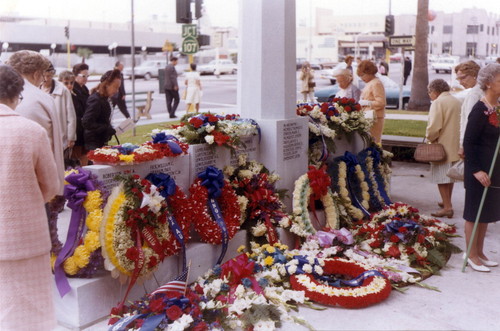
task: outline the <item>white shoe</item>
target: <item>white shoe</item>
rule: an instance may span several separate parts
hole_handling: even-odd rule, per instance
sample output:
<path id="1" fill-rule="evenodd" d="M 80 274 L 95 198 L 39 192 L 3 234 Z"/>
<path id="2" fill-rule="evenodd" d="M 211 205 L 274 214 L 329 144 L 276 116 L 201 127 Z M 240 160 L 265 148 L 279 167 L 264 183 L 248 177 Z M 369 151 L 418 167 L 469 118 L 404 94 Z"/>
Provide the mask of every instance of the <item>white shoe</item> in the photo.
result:
<path id="1" fill-rule="evenodd" d="M 491 270 L 487 267 L 484 265 L 476 265 L 470 258 L 466 260 L 468 264 L 473 270 L 481 272 L 490 272 Z"/>
<path id="2" fill-rule="evenodd" d="M 499 265 L 499 263 L 494 261 L 488 260 L 483 259 L 479 258 L 480 260 L 483 264 L 484 265 L 488 267 L 495 267 Z"/>

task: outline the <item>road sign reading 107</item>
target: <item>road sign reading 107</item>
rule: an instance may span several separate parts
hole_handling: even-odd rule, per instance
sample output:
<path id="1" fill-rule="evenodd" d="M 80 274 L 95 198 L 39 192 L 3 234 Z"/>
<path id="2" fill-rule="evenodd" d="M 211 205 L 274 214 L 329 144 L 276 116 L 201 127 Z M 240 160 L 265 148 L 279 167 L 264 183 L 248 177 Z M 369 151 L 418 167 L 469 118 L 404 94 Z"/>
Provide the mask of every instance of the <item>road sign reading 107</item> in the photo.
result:
<path id="1" fill-rule="evenodd" d="M 415 36 L 409 35 L 405 36 L 393 36 L 389 37 L 389 47 L 414 47 L 415 45 Z"/>
<path id="2" fill-rule="evenodd" d="M 182 45 L 182 53 L 187 54 L 193 54 L 197 53 L 199 49 L 199 45 L 197 39 L 194 37 L 188 37 L 184 39 Z"/>

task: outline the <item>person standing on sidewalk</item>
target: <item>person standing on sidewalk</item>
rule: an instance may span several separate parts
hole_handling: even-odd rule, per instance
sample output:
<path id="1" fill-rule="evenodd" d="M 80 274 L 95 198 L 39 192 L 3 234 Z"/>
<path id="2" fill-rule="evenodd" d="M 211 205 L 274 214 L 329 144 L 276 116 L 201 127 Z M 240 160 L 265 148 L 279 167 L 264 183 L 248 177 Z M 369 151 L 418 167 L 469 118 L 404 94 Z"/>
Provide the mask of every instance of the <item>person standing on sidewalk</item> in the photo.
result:
<path id="1" fill-rule="evenodd" d="M 117 106 L 122 114 L 123 114 L 126 119 L 130 118 L 130 115 L 127 109 L 125 98 L 126 94 L 124 84 L 123 72 L 124 64 L 119 61 L 117 61 L 114 68 L 115 69 L 120 71 L 121 84 L 119 89 L 117 93 L 112 96 L 111 98 L 113 109 Z"/>
<path id="2" fill-rule="evenodd" d="M 500 221 L 500 158 L 496 159 L 493 172 L 490 178 L 489 172 L 495 154 L 499 152 L 496 148 L 500 133 L 497 111 L 500 106 L 500 64 L 492 63 L 480 70 L 478 76 L 478 83 L 484 92 L 484 96 L 473 107 L 468 119 L 463 142 L 465 157 L 464 179 L 465 193 L 465 206 L 463 214 L 465 224 L 466 246 L 471 242 L 472 234 L 477 216 L 479 216 L 475 237 L 470 248 L 470 254 L 467 262 L 475 271 L 486 272 L 490 271 L 489 267 L 498 267 L 498 262 L 489 260 L 484 251 L 484 242 L 489 223 Z M 480 208 L 482 197 L 486 187 L 489 187 L 481 210 Z"/>
<path id="3" fill-rule="evenodd" d="M 87 152 L 85 149 L 84 136 L 84 129 L 82 124 L 82 120 L 86 107 L 87 100 L 89 97 L 89 90 L 86 85 L 89 75 L 89 66 L 84 63 L 78 63 L 73 68 L 73 73 L 75 77 L 75 82 L 73 86 L 72 95 L 77 121 L 76 134 L 76 140 L 73 149 L 73 158 L 79 160 L 80 166 L 84 166 L 88 165 Z"/>
<path id="4" fill-rule="evenodd" d="M 308 96 L 311 103 L 315 103 L 316 101 L 314 94 L 314 89 L 316 85 L 314 78 L 314 71 L 311 67 L 309 62 L 305 61 L 302 66 L 301 70 L 300 79 L 302 81 L 301 88 L 301 92 L 303 96 L 303 103 L 307 102 Z"/>
<path id="5" fill-rule="evenodd" d="M 404 81 L 403 85 L 406 85 L 407 80 L 411 73 L 412 67 L 412 62 L 411 60 L 407 55 L 404 60 Z"/>
<path id="6" fill-rule="evenodd" d="M 177 78 L 177 72 L 175 66 L 177 65 L 178 59 L 177 57 L 171 57 L 170 62 L 165 68 L 164 81 L 164 91 L 165 91 L 167 107 L 170 118 L 176 118 L 175 113 L 178 106 L 180 100 L 179 95 L 179 90 Z"/>
<path id="7" fill-rule="evenodd" d="M 429 113 L 429 119 L 426 130 L 426 139 L 431 143 L 438 143 L 443 145 L 446 153 L 446 159 L 441 162 L 431 162 L 431 182 L 436 183 L 443 203 L 438 203 L 443 209 L 430 214 L 435 217 L 445 217 L 452 218 L 454 213 L 453 211 L 451 198 L 455 180 L 447 176 L 447 172 L 455 162 L 459 160 L 458 150 L 459 144 L 460 107 L 461 107 L 460 101 L 450 94 L 450 88 L 447 82 L 442 79 L 434 79 L 428 86 L 428 90 L 429 96 L 432 101 Z"/>

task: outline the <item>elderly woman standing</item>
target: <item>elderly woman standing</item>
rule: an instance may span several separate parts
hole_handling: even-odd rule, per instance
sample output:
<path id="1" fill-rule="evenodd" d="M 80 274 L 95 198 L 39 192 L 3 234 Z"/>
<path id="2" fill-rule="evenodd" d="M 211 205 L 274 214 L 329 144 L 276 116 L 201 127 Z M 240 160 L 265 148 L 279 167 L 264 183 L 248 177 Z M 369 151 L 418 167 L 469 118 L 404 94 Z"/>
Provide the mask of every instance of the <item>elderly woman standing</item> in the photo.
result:
<path id="1" fill-rule="evenodd" d="M 302 66 L 301 70 L 300 79 L 302 81 L 301 88 L 301 92 L 303 96 L 303 102 L 307 102 L 308 96 L 312 104 L 316 102 L 314 95 L 314 89 L 315 85 L 314 76 L 314 71 L 311 67 L 309 62 L 305 61 Z"/>
<path id="2" fill-rule="evenodd" d="M 48 152 L 51 148 L 46 130 L 38 124 L 21 116 L 14 110 L 21 103 L 24 80 L 13 68 L 0 64 L 0 141 L 2 141 L 2 155 L 0 159 L 0 173 L 2 177 L 0 186 L 0 330 L 52 330 L 56 325 L 52 291 L 53 279 L 50 266 L 50 250 L 51 246 L 47 219 L 44 204 L 57 194 L 60 187 L 60 183 L 53 154 Z"/>
<path id="3" fill-rule="evenodd" d="M 53 98 L 38 88 L 44 80 L 43 76 L 45 72 L 50 66 L 50 62 L 40 54 L 33 51 L 24 50 L 13 53 L 7 63 L 18 72 L 24 79 L 24 83 L 23 102 L 18 106 L 16 110 L 19 114 L 40 124 L 46 131 L 49 138 L 51 149 L 55 160 L 60 181 L 60 196 L 63 192 L 64 174 L 63 144 L 62 135 L 62 131 L 60 127 L 61 122 L 57 113 Z"/>
<path id="4" fill-rule="evenodd" d="M 364 111 L 369 110 L 374 110 L 373 118 L 374 122 L 371 131 L 372 138 L 377 144 L 381 144 L 381 139 L 384 125 L 386 101 L 385 89 L 381 81 L 375 76 L 378 70 L 375 64 L 371 61 L 367 60 L 362 60 L 358 66 L 357 70 L 357 74 L 366 84 L 361 94 L 361 99 L 359 103 Z"/>
<path id="5" fill-rule="evenodd" d="M 480 212 L 476 235 L 470 249 L 468 264 L 476 271 L 488 272 L 490 267 L 494 267 L 499 264 L 488 259 L 483 250 L 485 236 L 489 223 L 500 221 L 500 157 L 497 157 L 492 176 L 488 175 L 495 153 L 499 153 L 496 147 L 500 134 L 498 114 L 500 93 L 500 64 L 492 63 L 479 71 L 478 82 L 485 95 L 475 104 L 469 116 L 463 142 L 465 157 L 464 183 L 466 191 L 464 212 L 466 244 L 469 245 L 477 214 Z M 485 187 L 489 188 L 481 211 L 478 211 Z"/>
<path id="6" fill-rule="evenodd" d="M 353 80 L 352 71 L 348 69 L 342 69 L 333 74 L 334 75 L 340 88 L 335 97 L 342 98 L 342 97 L 351 98 L 358 102 L 360 97 L 361 91 L 353 84 Z"/>
<path id="7" fill-rule="evenodd" d="M 446 81 L 439 79 L 434 79 L 428 86 L 428 92 L 431 100 L 433 101 L 429 112 L 429 118 L 426 133 L 426 139 L 431 143 L 439 143 L 443 145 L 446 153 L 446 159 L 441 162 L 435 162 L 431 163 L 431 181 L 437 184 L 442 201 L 439 205 L 442 205 L 442 209 L 430 215 L 437 217 L 445 217 L 452 218 L 454 213 L 451 200 L 453 188 L 455 180 L 449 178 L 446 174 L 453 163 L 459 160 L 458 149 L 459 151 L 459 131 L 461 102 L 450 94 L 450 88 Z"/>

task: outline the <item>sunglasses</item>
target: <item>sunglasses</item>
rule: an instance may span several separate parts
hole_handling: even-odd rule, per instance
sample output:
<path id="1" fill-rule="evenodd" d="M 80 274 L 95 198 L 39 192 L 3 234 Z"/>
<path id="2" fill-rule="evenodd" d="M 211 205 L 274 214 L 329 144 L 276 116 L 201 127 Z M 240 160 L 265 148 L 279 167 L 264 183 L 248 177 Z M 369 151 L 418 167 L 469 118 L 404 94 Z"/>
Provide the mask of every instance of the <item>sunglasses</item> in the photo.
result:
<path id="1" fill-rule="evenodd" d="M 90 76 L 88 75 L 82 74 L 78 74 L 79 77 L 87 78 Z"/>

